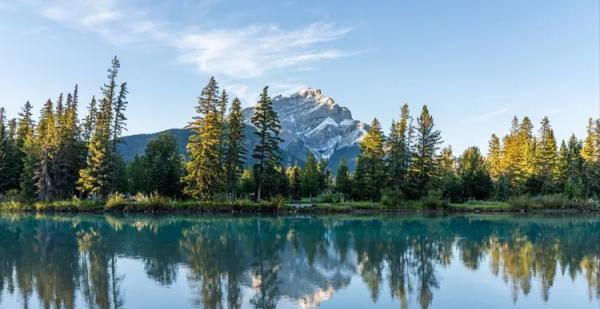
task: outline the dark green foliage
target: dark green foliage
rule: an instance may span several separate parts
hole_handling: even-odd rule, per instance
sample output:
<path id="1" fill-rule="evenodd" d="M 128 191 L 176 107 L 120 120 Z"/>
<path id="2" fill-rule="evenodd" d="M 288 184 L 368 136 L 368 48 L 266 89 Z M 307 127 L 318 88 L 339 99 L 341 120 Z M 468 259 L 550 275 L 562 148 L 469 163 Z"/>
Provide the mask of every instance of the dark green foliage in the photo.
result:
<path id="1" fill-rule="evenodd" d="M 162 134 L 149 143 L 143 156 L 137 157 L 129 164 L 127 173 L 130 187 L 129 191 L 133 193 L 141 192 L 146 193 L 158 192 L 161 195 L 174 197 L 181 196 L 181 186 L 180 181 L 182 174 L 182 159 L 178 152 L 176 140 L 172 135 Z"/>
<path id="2" fill-rule="evenodd" d="M 279 136 L 279 132 L 281 128 L 277 115 L 273 108 L 271 99 L 268 95 L 268 86 L 264 87 L 251 119 L 252 124 L 257 128 L 256 135 L 258 141 L 253 150 L 252 156 L 255 161 L 254 166 L 254 178 L 256 183 L 255 196 L 255 200 L 260 200 L 262 196 L 270 196 L 273 192 L 263 191 L 266 187 L 273 187 L 271 183 L 276 176 L 277 172 L 276 167 L 279 163 L 279 144 L 282 140 Z"/>
<path id="3" fill-rule="evenodd" d="M 234 198 L 236 197 L 236 193 L 244 166 L 244 156 L 246 152 L 244 141 L 244 121 L 241 109 L 241 103 L 238 98 L 234 98 L 227 121 L 227 142 L 225 163 L 226 185 L 228 193 Z"/>
<path id="4" fill-rule="evenodd" d="M 459 175 L 462 188 L 462 194 L 464 198 L 469 199 L 483 200 L 488 198 L 492 191 L 492 182 L 484 162 L 484 159 L 477 147 L 469 147 L 458 160 L 458 175 Z"/>
<path id="5" fill-rule="evenodd" d="M 357 159 L 357 168 L 355 173 L 354 182 L 355 186 L 354 190 L 354 198 L 375 201 L 380 200 L 382 187 L 385 183 L 385 169 L 384 136 L 379 122 L 375 117 L 371 124 L 371 129 L 361 142 L 361 154 Z"/>
<path id="6" fill-rule="evenodd" d="M 429 114 L 429 110 L 425 104 L 420 115 L 417 119 L 416 133 L 414 151 L 412 154 L 409 172 L 409 188 L 408 193 L 409 197 L 416 198 L 423 196 L 436 187 L 436 175 L 437 169 L 435 157 L 440 144 L 442 143 L 440 131 L 434 128 L 433 117 Z"/>
<path id="7" fill-rule="evenodd" d="M 321 187 L 320 182 L 320 178 L 319 171 L 316 159 L 312 153 L 308 153 L 306 163 L 302 170 L 301 182 L 302 192 L 303 196 L 306 196 L 311 198 L 319 195 Z"/>
<path id="8" fill-rule="evenodd" d="M 343 194 L 344 198 L 349 199 L 352 195 L 352 186 L 353 188 L 352 179 L 348 167 L 345 160 L 342 160 L 338 168 L 336 173 L 335 184 L 335 192 Z"/>

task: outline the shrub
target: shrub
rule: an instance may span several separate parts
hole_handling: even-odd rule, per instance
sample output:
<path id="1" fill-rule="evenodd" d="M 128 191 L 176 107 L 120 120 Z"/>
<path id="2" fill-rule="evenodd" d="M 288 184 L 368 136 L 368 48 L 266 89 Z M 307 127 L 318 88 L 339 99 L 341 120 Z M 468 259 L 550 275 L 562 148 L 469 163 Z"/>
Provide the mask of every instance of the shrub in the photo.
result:
<path id="1" fill-rule="evenodd" d="M 437 190 L 431 190 L 426 197 L 422 198 L 421 201 L 424 207 L 428 209 L 441 209 L 449 205 L 448 201 L 442 198 L 443 195 L 441 191 Z"/>
<path id="2" fill-rule="evenodd" d="M 509 199 L 508 202 L 511 207 L 515 209 L 529 209 L 533 208 L 538 207 L 538 205 L 530 196 L 526 195 L 521 195 L 517 196 L 514 196 Z"/>
<path id="3" fill-rule="evenodd" d="M 382 193 L 381 203 L 387 207 L 398 207 L 398 206 L 402 205 L 405 200 L 405 196 L 401 190 L 391 189 L 385 189 Z"/>
<path id="4" fill-rule="evenodd" d="M 109 197 L 109 198 L 106 203 L 106 209 L 112 209 L 123 208 L 126 204 L 127 201 L 125 197 L 122 193 L 116 192 Z"/>
<path id="5" fill-rule="evenodd" d="M 340 203 L 342 199 L 342 194 L 324 194 L 319 196 L 318 201 L 322 203 Z"/>
<path id="6" fill-rule="evenodd" d="M 270 206 L 276 209 L 281 209 L 285 207 L 286 205 L 286 200 L 283 196 L 279 195 L 275 195 L 277 196 L 272 197 L 269 202 Z"/>
<path id="7" fill-rule="evenodd" d="M 164 208 L 170 204 L 170 199 L 167 197 L 161 195 L 156 191 L 146 195 L 142 193 L 137 193 L 133 198 L 136 203 L 138 207 L 153 209 Z"/>

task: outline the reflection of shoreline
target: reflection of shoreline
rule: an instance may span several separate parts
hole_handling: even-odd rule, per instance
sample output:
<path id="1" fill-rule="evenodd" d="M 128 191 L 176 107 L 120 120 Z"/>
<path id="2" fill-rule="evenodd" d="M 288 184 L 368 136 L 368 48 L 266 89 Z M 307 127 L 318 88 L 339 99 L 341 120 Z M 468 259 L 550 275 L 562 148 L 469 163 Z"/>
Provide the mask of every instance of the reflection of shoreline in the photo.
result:
<path id="1" fill-rule="evenodd" d="M 127 303 L 121 281 L 123 274 L 114 269 L 114 261 L 119 257 L 129 257 L 143 264 L 147 279 L 165 286 L 174 285 L 179 268 L 186 266 L 196 302 L 205 308 L 250 306 L 244 301 L 250 300 L 253 306 L 263 308 L 289 301 L 301 308 L 312 308 L 334 298 L 337 292 L 348 287 L 353 277 L 360 276 L 375 303 L 379 299 L 383 284 L 388 285 L 392 296 L 406 306 L 406 299 L 416 300 L 423 307 L 430 306 L 437 290 L 444 287 L 438 279 L 439 266 L 460 263 L 473 270 L 489 265 L 493 277 L 505 282 L 512 291 L 515 303 L 519 294 L 527 295 L 535 284 L 539 284 L 543 301 L 550 301 L 555 278 L 564 275 L 586 282 L 590 299 L 600 300 L 600 243 L 588 241 L 600 238 L 600 220 L 585 218 L 576 219 L 559 217 L 531 220 L 524 218 L 511 220 L 495 217 L 436 217 L 430 218 L 408 217 L 388 219 L 359 218 L 248 218 L 244 217 L 168 218 L 145 217 L 59 216 L 0 216 L 0 296 L 40 299 L 43 304 L 63 304 L 66 308 L 80 299 L 90 307 L 113 307 Z"/>

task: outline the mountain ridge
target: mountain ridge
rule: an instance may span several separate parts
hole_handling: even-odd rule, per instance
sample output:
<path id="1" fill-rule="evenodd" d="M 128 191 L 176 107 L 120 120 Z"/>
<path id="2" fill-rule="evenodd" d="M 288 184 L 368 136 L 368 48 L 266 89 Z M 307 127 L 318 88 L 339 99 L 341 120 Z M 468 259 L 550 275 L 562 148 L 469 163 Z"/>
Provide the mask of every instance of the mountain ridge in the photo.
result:
<path id="1" fill-rule="evenodd" d="M 334 172 L 342 159 L 346 159 L 350 168 L 354 170 L 356 157 L 359 152 L 359 142 L 370 128 L 365 122 L 353 119 L 351 111 L 346 107 L 338 105 L 332 98 L 324 95 L 320 89 L 314 88 L 304 88 L 290 95 L 277 95 L 272 98 L 273 106 L 278 115 L 282 128 L 279 136 L 284 140 L 280 145 L 283 164 L 290 165 L 296 162 L 303 165 L 309 152 L 313 153 L 318 159 L 327 159 L 329 168 Z M 143 153 L 147 143 L 161 133 L 172 133 L 177 140 L 179 149 L 184 155 L 186 153 L 185 146 L 191 133 L 190 129 L 169 129 L 155 133 L 131 135 L 123 137 L 123 143 L 119 145 L 119 153 L 128 161 Z M 252 162 L 251 150 L 255 143 L 254 138 L 255 129 L 250 120 L 254 106 L 243 109 L 244 122 L 246 126 L 246 138 L 245 143 L 248 150 L 246 161 L 249 166 Z"/>

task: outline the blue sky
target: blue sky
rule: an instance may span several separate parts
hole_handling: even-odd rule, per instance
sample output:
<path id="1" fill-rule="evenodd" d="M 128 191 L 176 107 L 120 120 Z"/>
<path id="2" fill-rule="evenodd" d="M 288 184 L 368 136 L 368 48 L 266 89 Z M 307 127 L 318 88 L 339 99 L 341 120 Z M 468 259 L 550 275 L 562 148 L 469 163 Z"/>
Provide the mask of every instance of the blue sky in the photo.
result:
<path id="1" fill-rule="evenodd" d="M 352 110 L 354 118 L 369 122 L 377 116 L 388 129 L 392 119 L 398 117 L 400 105 L 407 101 L 415 115 L 423 104 L 428 104 L 445 142 L 459 151 L 472 144 L 486 149 L 490 134 L 507 132 L 512 116 L 529 115 L 536 124 L 547 114 L 560 139 L 574 133 L 582 137 L 587 117 L 597 117 L 600 112 L 600 9 L 598 0 L 416 1 L 280 1 L 171 0 L 0 0 L 0 85 L 0 103 L 13 117 L 27 99 L 39 110 L 45 99 L 70 90 L 79 82 L 82 103 L 86 104 L 104 82 L 106 69 L 113 55 L 118 55 L 122 63 L 121 78 L 129 83 L 129 133 L 142 133 L 183 126 L 191 119 L 198 94 L 210 75 L 215 75 L 223 87 L 241 98 L 245 106 L 252 105 L 261 86 L 269 84 L 273 94 L 290 92 L 303 86 L 321 88 L 325 94 Z"/>

